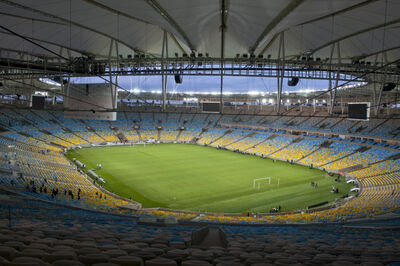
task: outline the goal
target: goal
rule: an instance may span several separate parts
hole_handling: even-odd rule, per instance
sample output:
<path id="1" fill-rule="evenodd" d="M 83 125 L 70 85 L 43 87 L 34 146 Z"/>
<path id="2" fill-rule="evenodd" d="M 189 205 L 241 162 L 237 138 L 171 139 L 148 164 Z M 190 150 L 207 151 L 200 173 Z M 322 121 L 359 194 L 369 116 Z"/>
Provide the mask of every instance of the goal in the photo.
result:
<path id="1" fill-rule="evenodd" d="M 271 177 L 265 177 L 263 178 L 259 178 L 253 179 L 253 189 L 259 191 L 261 187 L 262 184 L 266 184 L 271 185 Z M 278 189 L 280 185 L 280 178 L 277 179 L 277 183 L 276 185 Z"/>
<path id="2" fill-rule="evenodd" d="M 271 185 L 269 184 L 271 184 L 271 177 L 265 177 L 263 178 L 259 178 L 253 179 L 253 189 L 255 189 L 259 191 L 262 183 Z"/>

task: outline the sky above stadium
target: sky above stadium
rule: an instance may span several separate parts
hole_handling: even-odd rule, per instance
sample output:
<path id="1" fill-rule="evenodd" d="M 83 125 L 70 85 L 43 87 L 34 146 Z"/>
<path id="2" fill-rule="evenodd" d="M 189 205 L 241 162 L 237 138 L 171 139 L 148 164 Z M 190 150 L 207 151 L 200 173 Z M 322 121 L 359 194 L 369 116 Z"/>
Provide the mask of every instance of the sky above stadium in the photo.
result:
<path id="1" fill-rule="evenodd" d="M 225 76 L 223 84 L 223 92 L 237 94 L 237 93 L 246 94 L 275 93 L 277 86 L 277 78 L 255 77 L 243 77 Z M 173 76 L 168 76 L 167 87 L 167 92 L 182 93 L 215 93 L 220 91 L 220 76 L 183 76 L 183 82 L 180 84 L 176 84 Z M 119 86 L 131 92 L 161 92 L 161 76 L 120 76 L 118 80 Z M 297 85 L 293 87 L 288 86 L 288 79 L 284 79 L 283 84 L 283 92 L 307 92 L 328 90 L 329 84 L 328 80 L 300 79 Z M 88 83 L 104 83 L 105 81 L 97 77 L 81 77 L 77 78 L 73 78 L 72 82 L 77 84 Z M 354 82 L 348 84 L 356 84 Z M 107 79 L 110 77 L 104 77 Z"/>

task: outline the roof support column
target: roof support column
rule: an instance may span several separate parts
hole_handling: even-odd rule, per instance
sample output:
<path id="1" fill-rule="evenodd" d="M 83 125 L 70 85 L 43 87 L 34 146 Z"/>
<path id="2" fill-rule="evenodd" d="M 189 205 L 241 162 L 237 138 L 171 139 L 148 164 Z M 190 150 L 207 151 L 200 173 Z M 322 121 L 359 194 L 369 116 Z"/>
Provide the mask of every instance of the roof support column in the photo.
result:
<path id="1" fill-rule="evenodd" d="M 373 104 L 374 114 L 376 117 L 376 112 L 375 112 L 377 104 L 377 85 L 376 74 L 374 71 L 373 76 L 373 81 L 374 79 L 373 86 L 373 102 L 372 100 Z M 374 65 L 376 66 L 377 65 L 378 57 L 378 53 L 375 57 Z M 371 110 L 370 111 L 371 113 Z"/>
<path id="2" fill-rule="evenodd" d="M 224 66 L 224 61 L 225 41 L 226 21 L 226 11 L 225 0 L 221 0 L 221 10 L 220 8 L 221 14 L 221 24 L 220 28 L 221 34 L 221 49 L 220 54 L 221 52 L 220 63 L 220 112 L 222 115 L 223 111 L 223 86 Z"/>
<path id="3" fill-rule="evenodd" d="M 164 58 L 168 58 L 168 42 L 167 33 L 164 29 L 163 35 L 163 39 L 161 55 L 161 66 L 162 86 L 162 111 L 165 112 L 166 110 L 167 94 L 166 90 L 167 86 L 167 76 L 165 73 L 165 71 Z"/>
<path id="4" fill-rule="evenodd" d="M 112 69 L 113 68 L 111 59 L 112 57 L 112 53 L 114 40 L 112 38 L 111 40 L 109 50 L 108 58 L 109 62 L 109 82 L 111 97 L 112 109 L 114 110 L 116 109 L 117 97 L 117 87 L 118 79 L 116 75 L 116 78 L 115 83 L 113 82 Z M 117 59 L 117 66 L 119 65 L 118 52 L 118 45 L 116 41 L 115 43 L 116 47 Z"/>
<path id="5" fill-rule="evenodd" d="M 385 69 L 385 73 L 382 79 L 381 87 L 379 93 L 378 100 L 375 106 L 375 116 L 377 116 L 380 108 L 382 96 L 383 89 L 385 85 L 386 75 L 386 71 Z"/>
<path id="6" fill-rule="evenodd" d="M 113 110 L 117 109 L 117 104 L 118 104 L 117 100 L 118 96 L 118 90 L 119 84 L 118 86 L 119 76 L 120 70 L 119 57 L 118 41 L 115 40 L 116 56 L 117 57 L 116 72 L 114 86 L 113 99 L 112 97 L 113 103 L 112 101 Z M 112 79 L 111 82 L 113 82 Z"/>
<path id="7" fill-rule="evenodd" d="M 70 82 L 71 74 L 68 74 L 67 81 L 67 82 L 65 85 L 62 81 L 62 85 L 61 85 L 63 89 L 63 100 L 64 106 L 69 106 L 68 103 L 69 97 L 70 91 L 69 93 L 70 86 Z"/>
<path id="8" fill-rule="evenodd" d="M 329 58 L 328 75 L 329 78 L 328 83 L 329 81 L 328 88 L 328 96 L 331 97 L 332 95 L 332 61 L 334 50 L 334 42 L 331 46 L 330 56 Z M 332 114 L 330 112 L 330 108 L 328 104 L 327 103 L 327 108 L 328 114 Z M 329 100 L 329 104 L 331 101 L 332 100 Z"/>
<path id="9" fill-rule="evenodd" d="M 279 47 L 278 52 L 277 76 L 277 95 L 276 110 L 277 114 L 280 114 L 281 99 L 283 84 L 283 80 L 285 68 L 284 64 L 285 54 L 284 36 L 284 32 L 281 32 L 280 35 Z"/>
<path id="10" fill-rule="evenodd" d="M 61 59 L 59 56 L 57 59 L 58 60 L 59 68 L 59 76 L 61 80 L 61 84 L 62 82 L 62 77 L 61 79 L 62 75 L 61 68 L 61 62 L 62 64 Z M 60 47 L 59 54 L 62 55 L 63 51 L 63 47 Z"/>
<path id="11" fill-rule="evenodd" d="M 61 83 L 61 85 L 63 89 L 63 100 L 64 106 L 68 106 L 69 94 L 71 74 L 69 72 L 66 85 L 66 87 L 62 79 L 62 76 L 60 75 Z M 68 58 L 70 61 L 72 58 L 71 51 L 70 49 L 66 49 Z M 60 47 L 60 55 L 62 55 L 62 51 L 63 47 Z M 61 61 L 59 61 L 60 67 L 60 74 L 61 74 Z M 69 68 L 72 69 L 71 65 Z"/>
<path id="12" fill-rule="evenodd" d="M 341 105 L 341 114 L 343 115 L 345 110 L 345 106 L 343 100 L 343 96 L 340 97 L 341 102 L 340 107 Z"/>
<path id="13" fill-rule="evenodd" d="M 329 80 L 330 100 L 330 105 L 329 114 L 331 115 L 333 114 L 336 97 L 337 92 L 337 88 L 339 84 L 340 71 L 341 59 L 340 46 L 340 42 L 338 42 L 336 43 L 337 47 L 338 65 L 338 69 L 336 73 L 335 85 L 334 86 L 332 90 L 331 79 L 331 71 L 329 74 L 330 80 Z M 331 63 L 332 63 L 332 59 L 334 47 L 334 43 L 332 46 L 332 48 L 330 62 Z"/>
<path id="14" fill-rule="evenodd" d="M 377 103 L 375 105 L 375 116 L 377 116 L 380 108 L 382 96 L 382 94 L 385 84 L 387 73 L 387 67 L 386 65 L 384 72 L 384 74 L 382 78 L 381 87 L 380 89 Z M 384 60 L 384 64 L 387 64 L 387 57 L 385 52 L 383 55 L 382 55 L 384 59 L 382 61 Z"/>
<path id="15" fill-rule="evenodd" d="M 314 96 L 313 101 L 313 113 L 317 112 L 316 111 L 316 99 Z"/>

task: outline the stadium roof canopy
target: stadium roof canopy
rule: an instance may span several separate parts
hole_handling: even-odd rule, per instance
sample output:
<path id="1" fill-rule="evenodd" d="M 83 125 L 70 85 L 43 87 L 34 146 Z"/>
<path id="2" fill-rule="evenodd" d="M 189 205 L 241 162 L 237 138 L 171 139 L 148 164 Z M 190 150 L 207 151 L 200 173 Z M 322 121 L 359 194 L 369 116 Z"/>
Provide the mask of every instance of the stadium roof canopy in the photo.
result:
<path id="1" fill-rule="evenodd" d="M 281 33 L 284 32 L 286 59 L 310 53 L 315 57 L 326 58 L 331 55 L 331 44 L 340 42 L 341 58 L 354 58 L 373 61 L 384 52 L 391 61 L 400 58 L 400 1 L 396 0 L 217 0 L 66 0 L 59 1 L 49 0 L 0 0 L 0 32 L 2 57 L 17 52 L 23 52 L 30 55 L 56 56 L 47 50 L 32 44 L 27 40 L 33 40 L 42 46 L 66 57 L 85 55 L 93 55 L 97 57 L 108 57 L 111 40 L 118 42 L 119 53 L 124 57 L 138 53 L 144 53 L 159 57 L 162 49 L 164 32 L 167 36 L 169 56 L 191 52 L 208 53 L 210 57 L 221 57 L 221 28 L 225 29 L 224 56 L 232 58 L 239 54 L 249 53 L 269 55 L 273 58 L 277 58 Z M 21 36 L 27 39 L 22 41 Z"/>

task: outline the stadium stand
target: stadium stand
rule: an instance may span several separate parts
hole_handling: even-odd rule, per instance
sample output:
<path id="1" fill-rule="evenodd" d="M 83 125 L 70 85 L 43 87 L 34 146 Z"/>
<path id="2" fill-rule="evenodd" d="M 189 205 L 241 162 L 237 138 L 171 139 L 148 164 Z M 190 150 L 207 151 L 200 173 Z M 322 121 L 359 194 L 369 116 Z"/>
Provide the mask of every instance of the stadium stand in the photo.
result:
<path id="1" fill-rule="evenodd" d="M 399 235 L 397 230 L 379 230 L 378 227 L 389 227 L 398 225 L 398 221 L 374 221 L 366 224 L 356 223 L 347 226 L 339 225 L 260 227 L 242 225 L 232 226 L 219 226 L 226 234 L 227 247 L 215 246 L 197 246 L 192 244 L 192 232 L 200 229 L 199 225 L 172 225 L 166 226 L 142 225 L 138 219 L 70 208 L 33 200 L 28 200 L 19 196 L 3 192 L 0 196 L 8 204 L 0 206 L 0 229 L 2 233 L 0 240 L 0 262 L 6 265 L 66 265 L 117 265 L 215 265 L 248 265 L 328 264 L 335 265 L 353 264 L 372 265 L 385 265 L 398 261 Z M 377 229 L 373 230 L 364 230 L 368 227 Z"/>
<path id="2" fill-rule="evenodd" d="M 391 156 L 398 154 L 398 151 L 381 146 L 350 142 L 331 138 L 327 141 L 323 136 L 319 139 L 317 135 L 293 136 L 282 131 L 264 131 L 221 128 L 213 122 L 219 119 L 225 123 L 232 122 L 232 116 L 226 117 L 195 115 L 181 134 L 176 130 L 181 124 L 179 120 L 180 114 L 168 114 L 167 127 L 163 124 L 167 118 L 165 114 L 149 113 L 134 113 L 126 112 L 114 124 L 133 143 L 150 139 L 168 142 L 173 141 L 191 141 L 199 136 L 197 143 L 201 145 L 205 144 L 265 156 L 281 160 L 297 161 L 307 165 L 312 164 L 326 169 L 339 170 L 361 164 L 361 169 L 350 169 L 348 174 L 360 181 L 361 191 L 357 198 L 350 200 L 343 205 L 323 211 L 287 214 L 274 216 L 248 217 L 213 216 L 208 214 L 200 217 L 195 213 L 177 213 L 173 211 L 142 209 L 138 211 L 124 208 L 128 204 L 136 207 L 136 203 L 109 193 L 94 183 L 62 155 L 64 147 L 93 144 L 106 141 L 119 142 L 117 137 L 104 121 L 78 121 L 63 117 L 59 111 L 40 111 L 41 117 L 55 117 L 57 124 L 42 122 L 28 111 L 19 110 L 15 111 L 1 109 L 1 113 L 13 114 L 13 121 L 8 132 L 1 133 L 1 183 L 23 194 L 32 196 L 38 199 L 84 208 L 100 210 L 108 212 L 143 216 L 172 217 L 188 221 L 196 217 L 200 222 L 237 223 L 295 223 L 318 222 L 336 222 L 392 212 L 396 212 L 399 200 L 399 176 L 398 159 L 390 160 Z M 21 127 L 23 119 L 28 117 L 40 124 L 40 129 L 29 125 Z M 141 127 L 138 131 L 132 128 L 132 124 L 127 122 L 136 118 Z M 163 130 L 157 131 L 155 125 L 161 125 Z M 95 132 L 90 131 L 82 123 L 93 128 Z M 202 128 L 207 128 L 206 132 L 202 133 Z"/>

